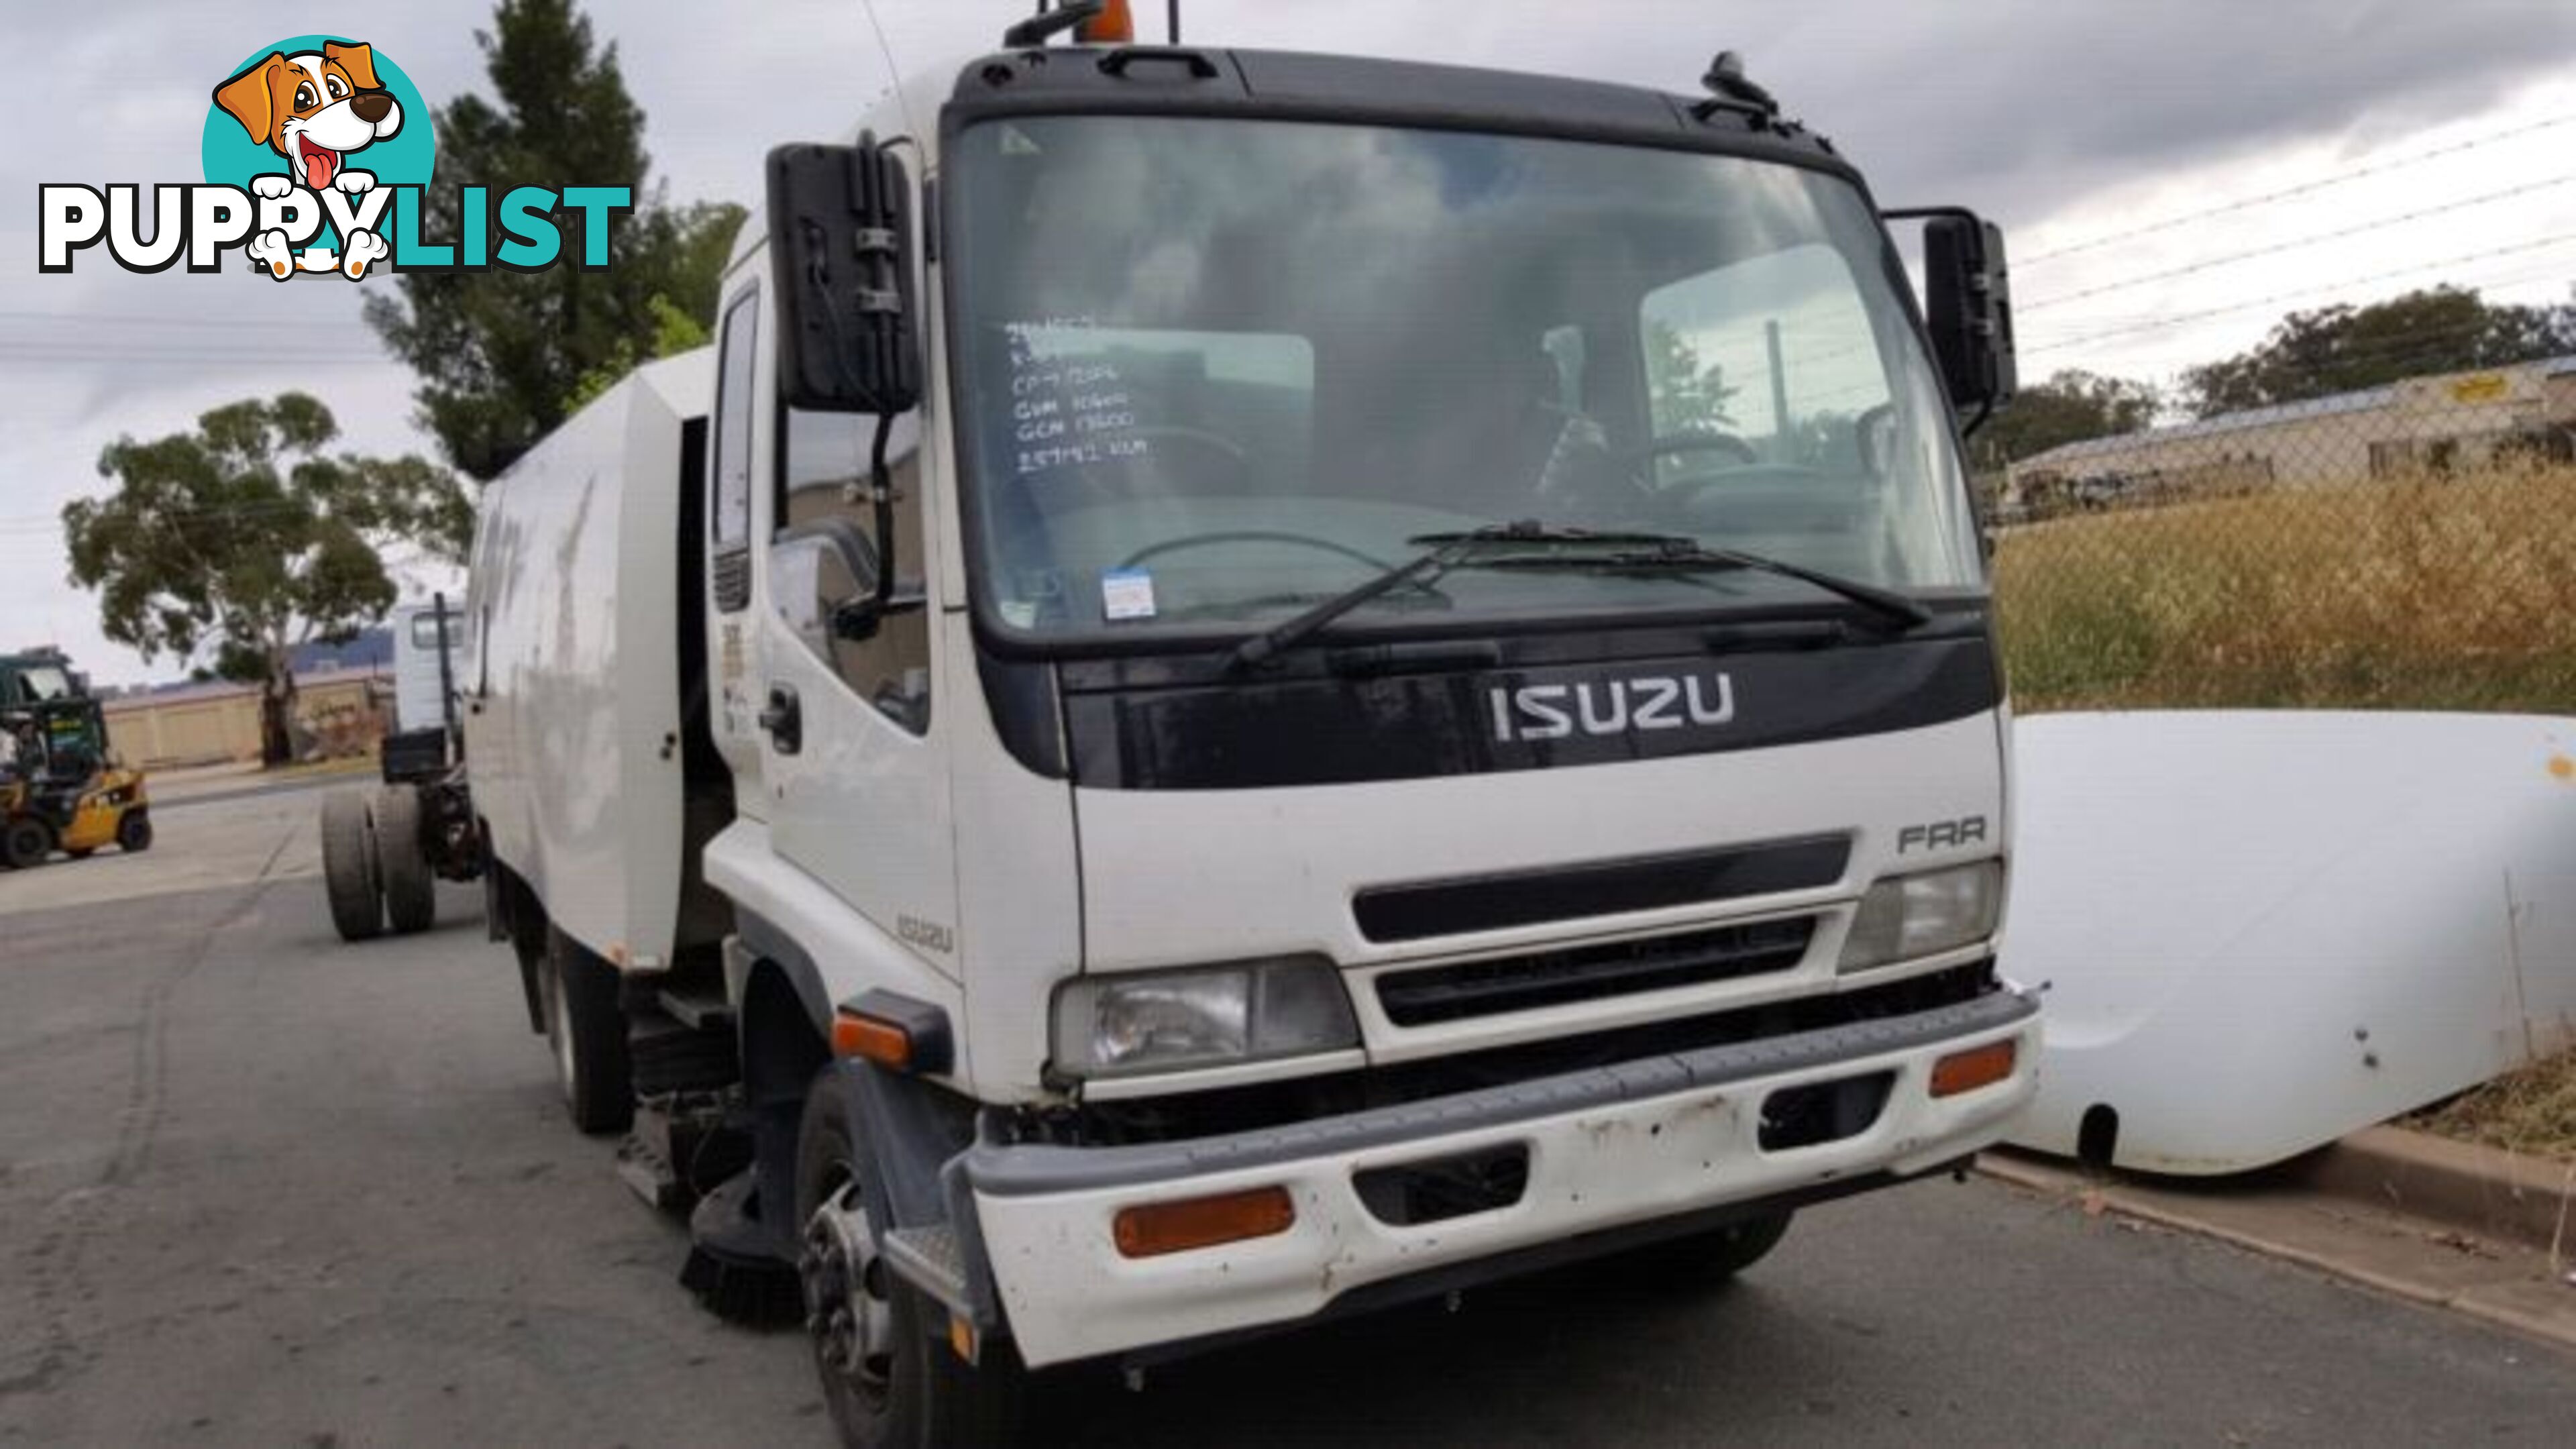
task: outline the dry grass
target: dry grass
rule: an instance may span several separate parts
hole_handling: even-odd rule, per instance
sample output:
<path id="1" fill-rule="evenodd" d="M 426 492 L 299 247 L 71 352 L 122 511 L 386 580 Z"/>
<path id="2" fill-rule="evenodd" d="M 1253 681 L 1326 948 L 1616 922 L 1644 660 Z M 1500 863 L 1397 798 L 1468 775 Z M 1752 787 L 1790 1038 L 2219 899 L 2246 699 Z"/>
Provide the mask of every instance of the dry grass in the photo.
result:
<path id="1" fill-rule="evenodd" d="M 2161 707 L 2349 707 L 2564 712 L 2576 705 L 2576 469 L 2564 468 L 2286 489 L 2196 503 L 2065 518 L 2007 532 L 1996 559 L 2000 622 L 2016 703 L 2022 710 Z"/>
<path id="2" fill-rule="evenodd" d="M 2576 1163 L 2576 1048 L 2495 1079 L 2409 1121 L 2408 1125 L 2460 1140 Z"/>

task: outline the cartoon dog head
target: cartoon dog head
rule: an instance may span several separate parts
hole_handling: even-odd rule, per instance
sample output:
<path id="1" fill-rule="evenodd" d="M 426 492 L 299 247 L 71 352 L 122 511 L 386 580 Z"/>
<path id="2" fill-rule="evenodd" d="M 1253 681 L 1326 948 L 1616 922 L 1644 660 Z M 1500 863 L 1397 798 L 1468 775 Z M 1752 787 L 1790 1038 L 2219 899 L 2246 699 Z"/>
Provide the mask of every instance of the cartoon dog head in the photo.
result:
<path id="1" fill-rule="evenodd" d="M 401 106 L 378 84 L 370 45 L 326 42 L 320 52 L 274 53 L 218 86 L 212 94 L 216 104 L 239 121 L 252 138 L 285 156 L 296 182 L 318 192 L 342 176 L 346 154 L 396 134 L 403 121 Z"/>

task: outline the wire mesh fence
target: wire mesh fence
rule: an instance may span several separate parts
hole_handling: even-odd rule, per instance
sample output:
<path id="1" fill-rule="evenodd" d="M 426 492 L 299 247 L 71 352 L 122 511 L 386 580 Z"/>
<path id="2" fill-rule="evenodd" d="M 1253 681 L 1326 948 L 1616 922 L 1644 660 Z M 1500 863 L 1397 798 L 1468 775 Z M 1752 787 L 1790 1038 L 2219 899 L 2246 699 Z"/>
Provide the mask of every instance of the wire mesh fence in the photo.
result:
<path id="1" fill-rule="evenodd" d="M 2017 708 L 2028 710 L 2158 707 L 2364 707 L 2568 712 L 2576 709 L 2576 358 L 2400 380 L 2383 386 L 2059 445 L 1981 479 L 1993 532 L 1999 620 Z"/>

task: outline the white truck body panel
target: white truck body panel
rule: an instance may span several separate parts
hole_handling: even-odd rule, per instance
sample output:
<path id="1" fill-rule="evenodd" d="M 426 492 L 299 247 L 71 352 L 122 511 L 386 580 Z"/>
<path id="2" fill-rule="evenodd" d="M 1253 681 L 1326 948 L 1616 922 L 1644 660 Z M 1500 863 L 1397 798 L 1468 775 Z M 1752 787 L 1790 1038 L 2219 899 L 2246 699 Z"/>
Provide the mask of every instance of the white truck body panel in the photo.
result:
<path id="1" fill-rule="evenodd" d="M 2047 1153 L 2075 1154 L 2089 1109 L 2117 1112 L 2116 1166 L 2180 1175 L 2232 1174 L 2277 1162 L 2483 1081 L 2576 1036 L 2576 719 L 2389 713 L 2176 712 L 2048 715 L 2019 722 L 2020 799 L 2010 961 L 2017 977 L 2049 985 L 2043 1088 L 2011 1140 Z"/>
<path id="2" fill-rule="evenodd" d="M 713 355 L 704 349 L 643 366 L 551 434 L 484 491 L 472 575 L 473 679 L 460 682 L 475 801 L 490 830 L 494 856 L 535 890 L 558 929 L 620 967 L 654 969 L 670 960 L 683 875 L 677 556 L 684 420 L 706 414 L 713 389 Z"/>

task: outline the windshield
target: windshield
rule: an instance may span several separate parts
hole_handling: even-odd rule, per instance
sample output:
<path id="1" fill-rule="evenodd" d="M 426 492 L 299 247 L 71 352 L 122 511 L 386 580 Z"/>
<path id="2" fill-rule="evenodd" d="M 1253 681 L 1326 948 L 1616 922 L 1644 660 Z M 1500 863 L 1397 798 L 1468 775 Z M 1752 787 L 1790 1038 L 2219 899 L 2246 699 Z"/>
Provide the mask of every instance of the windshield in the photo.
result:
<path id="1" fill-rule="evenodd" d="M 1983 573 L 1945 404 L 1907 316 L 1884 237 L 1858 190 L 1834 177 L 1772 162 L 1535 139 L 1353 126 L 1174 118 L 1064 117 L 985 122 L 950 152 L 964 218 L 956 251 L 962 429 L 980 538 L 978 592 L 1005 626 L 1042 632 L 1262 626 L 1404 560 L 1415 536 L 1522 519 L 1593 529 L 1654 529 L 1909 593 L 1979 588 Z M 1350 622 L 1408 614 L 1531 616 L 1819 604 L 1814 587 L 1775 575 L 1471 568 L 1370 602 Z"/>
<path id="2" fill-rule="evenodd" d="M 74 690 L 66 670 L 50 666 L 33 666 L 25 669 L 18 675 L 21 700 L 12 702 L 44 703 L 74 698 Z"/>

